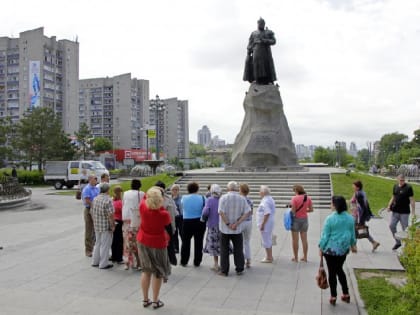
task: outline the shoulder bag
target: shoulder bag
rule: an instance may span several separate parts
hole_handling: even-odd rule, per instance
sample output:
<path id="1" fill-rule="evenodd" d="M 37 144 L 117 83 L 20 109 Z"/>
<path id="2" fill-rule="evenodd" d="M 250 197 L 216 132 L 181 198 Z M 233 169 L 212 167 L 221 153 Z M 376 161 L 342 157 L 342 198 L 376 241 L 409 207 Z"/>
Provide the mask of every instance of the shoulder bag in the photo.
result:
<path id="1" fill-rule="evenodd" d="M 319 288 L 321 289 L 325 289 L 329 288 L 329 286 L 326 273 L 323 264 L 323 256 L 321 256 L 320 260 L 320 264 L 317 275 L 316 276 L 316 282 Z"/>

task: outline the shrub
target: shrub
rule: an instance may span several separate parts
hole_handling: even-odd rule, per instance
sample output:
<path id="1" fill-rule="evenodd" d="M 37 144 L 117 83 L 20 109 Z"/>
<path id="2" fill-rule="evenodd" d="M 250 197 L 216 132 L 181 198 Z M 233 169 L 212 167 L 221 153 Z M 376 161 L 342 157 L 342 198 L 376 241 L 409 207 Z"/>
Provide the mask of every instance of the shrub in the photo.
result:
<path id="1" fill-rule="evenodd" d="M 419 223 L 416 224 L 414 216 L 413 218 L 412 224 L 408 230 L 408 237 L 405 241 L 405 245 L 403 249 L 403 252 L 400 258 L 401 262 L 406 269 L 407 277 L 407 283 L 402 290 L 404 297 L 407 301 L 407 308 L 405 311 L 409 314 L 420 314 L 420 234 Z"/>
<path id="2" fill-rule="evenodd" d="M 21 183 L 27 185 L 39 185 L 44 183 L 44 175 L 42 171 L 36 170 L 28 171 L 30 170 L 18 170 L 17 174 L 19 183 Z"/>

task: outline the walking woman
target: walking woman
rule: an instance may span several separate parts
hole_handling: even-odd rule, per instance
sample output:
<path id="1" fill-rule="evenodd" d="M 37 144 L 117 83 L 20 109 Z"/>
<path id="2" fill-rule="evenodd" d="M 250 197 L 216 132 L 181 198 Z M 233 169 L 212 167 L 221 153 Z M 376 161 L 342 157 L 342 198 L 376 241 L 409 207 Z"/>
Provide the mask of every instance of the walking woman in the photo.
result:
<path id="1" fill-rule="evenodd" d="M 369 207 L 368 200 L 366 194 L 363 190 L 363 186 L 362 181 L 358 180 L 353 183 L 353 187 L 354 193 L 351 199 L 352 211 L 353 216 L 356 224 L 365 225 L 366 221 L 368 221 L 372 215 Z M 379 247 L 380 243 L 374 240 L 372 236 L 371 237 L 370 232 L 368 229 L 368 237 L 367 237 L 369 241 L 372 245 L 372 253 Z"/>
<path id="2" fill-rule="evenodd" d="M 337 276 L 342 288 L 342 293 L 341 300 L 347 303 L 350 303 L 350 296 L 346 276 L 343 270 L 343 265 L 350 250 L 355 253 L 357 252 L 356 243 L 354 223 L 354 219 L 347 211 L 347 203 L 343 196 L 333 196 L 331 205 L 332 213 L 325 219 L 321 236 L 319 243 L 320 252 L 320 256 L 324 256 L 326 260 L 328 271 L 328 278 L 331 296 L 330 299 L 330 304 L 335 305 L 337 298 Z"/>
<path id="3" fill-rule="evenodd" d="M 153 305 L 154 310 L 165 305 L 159 298 L 160 290 L 163 280 L 168 278 L 171 269 L 167 251 L 167 247 L 169 242 L 169 235 L 166 229 L 172 231 L 170 214 L 163 206 L 163 195 L 160 188 L 154 186 L 149 189 L 146 194 L 146 198 L 141 202 L 140 211 L 141 222 L 137 237 L 141 267 L 142 268 L 141 281 L 141 286 L 143 294 L 143 308 Z M 152 301 L 149 297 L 149 291 L 150 285 L 152 288 Z"/>
<path id="4" fill-rule="evenodd" d="M 307 238 L 308 224 L 308 212 L 313 212 L 312 200 L 306 193 L 302 185 L 294 185 L 293 188 L 295 195 L 290 202 L 292 211 L 294 215 L 293 224 L 291 229 L 292 239 L 293 256 L 292 261 L 297 262 L 298 260 L 299 238 L 299 234 L 302 243 L 303 255 L 301 261 L 307 262 L 308 244 Z"/>

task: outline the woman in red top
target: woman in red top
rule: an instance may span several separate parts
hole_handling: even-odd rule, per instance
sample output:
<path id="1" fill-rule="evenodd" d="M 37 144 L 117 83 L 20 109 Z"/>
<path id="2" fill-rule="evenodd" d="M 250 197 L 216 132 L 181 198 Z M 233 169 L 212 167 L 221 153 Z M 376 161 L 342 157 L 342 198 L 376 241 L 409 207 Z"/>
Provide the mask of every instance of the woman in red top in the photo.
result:
<path id="1" fill-rule="evenodd" d="M 143 306 L 147 307 L 153 304 L 153 308 L 161 308 L 164 304 L 159 299 L 159 294 L 163 279 L 166 279 L 170 272 L 170 264 L 167 252 L 167 248 L 169 240 L 169 235 L 166 231 L 167 226 L 171 224 L 171 219 L 169 214 L 163 207 L 163 197 L 161 189 L 157 187 L 152 187 L 147 192 L 140 205 L 140 212 L 141 222 L 137 237 L 141 267 L 142 269 L 141 284 L 143 295 Z M 152 300 L 149 299 L 148 292 L 151 284 L 152 288 Z"/>
<path id="2" fill-rule="evenodd" d="M 310 197 L 305 193 L 303 186 L 299 185 L 294 185 L 293 188 L 295 195 L 290 202 L 292 211 L 294 214 L 293 224 L 291 229 L 292 239 L 293 256 L 292 261 L 297 262 L 298 260 L 299 238 L 299 233 L 301 239 L 303 250 L 303 256 L 301 259 L 301 261 L 307 262 L 308 244 L 307 238 L 308 224 L 308 217 L 307 213 L 313 211 L 312 201 Z"/>
<path id="3" fill-rule="evenodd" d="M 111 260 L 120 264 L 124 264 L 123 257 L 123 238 L 122 227 L 123 223 L 122 218 L 122 188 L 119 186 L 115 186 L 113 189 L 113 200 L 114 212 L 115 228 L 113 234 L 112 246 L 111 247 L 112 255 Z"/>

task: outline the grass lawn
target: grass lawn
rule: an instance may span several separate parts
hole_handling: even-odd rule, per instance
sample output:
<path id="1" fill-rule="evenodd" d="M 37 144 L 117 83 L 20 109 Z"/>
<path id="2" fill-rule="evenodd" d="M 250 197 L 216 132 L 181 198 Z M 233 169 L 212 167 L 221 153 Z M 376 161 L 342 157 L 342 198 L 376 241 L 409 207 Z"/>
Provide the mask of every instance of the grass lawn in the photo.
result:
<path id="1" fill-rule="evenodd" d="M 370 270 L 364 270 L 360 269 L 355 271 L 356 277 L 358 281 L 358 286 L 360 294 L 365 304 L 368 315 L 399 314 L 397 315 L 416 314 L 411 311 L 413 309 L 409 303 L 411 303 L 406 297 L 401 287 L 393 284 L 394 282 L 401 283 L 401 279 L 405 279 L 406 272 L 396 271 Z"/>
<path id="2" fill-rule="evenodd" d="M 352 184 L 354 181 L 359 180 L 363 183 L 363 190 L 366 192 L 372 212 L 377 215 L 379 210 L 387 206 L 392 196 L 393 185 L 396 183 L 396 179 L 388 179 L 381 177 L 355 172 L 351 172 L 349 175 L 341 174 L 331 174 L 334 195 L 342 195 L 349 201 L 353 194 Z M 420 185 L 412 183 L 409 184 L 413 187 L 415 199 L 420 201 Z"/>

